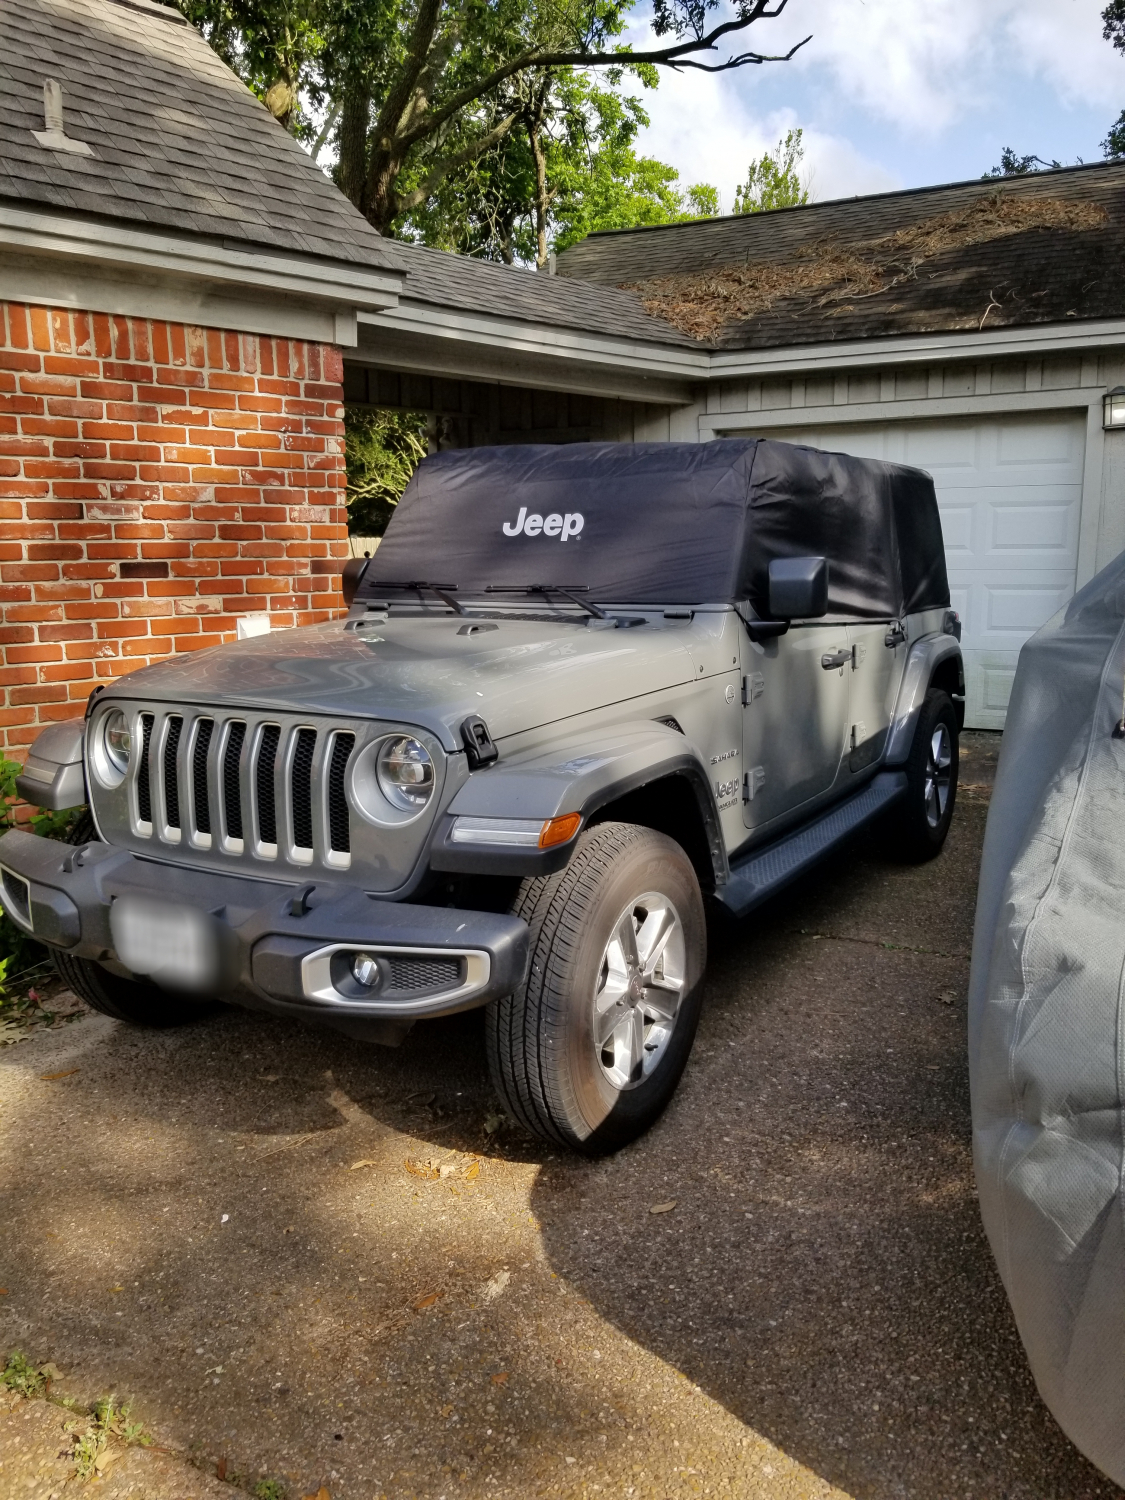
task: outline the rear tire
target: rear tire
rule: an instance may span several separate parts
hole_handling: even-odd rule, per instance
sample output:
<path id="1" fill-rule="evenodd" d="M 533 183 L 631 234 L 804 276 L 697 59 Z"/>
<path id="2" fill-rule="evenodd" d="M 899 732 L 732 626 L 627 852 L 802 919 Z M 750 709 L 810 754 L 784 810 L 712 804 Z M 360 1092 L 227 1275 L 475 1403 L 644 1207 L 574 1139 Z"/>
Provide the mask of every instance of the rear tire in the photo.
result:
<path id="1" fill-rule="evenodd" d="M 162 1029 L 189 1023 L 203 1017 L 215 1008 L 214 1004 L 187 1001 L 171 994 L 150 983 L 125 979 L 112 974 L 95 962 L 52 948 L 51 957 L 55 968 L 63 982 L 91 1008 L 105 1015 L 132 1025 Z M 86 809 L 67 833 L 66 842 L 77 846 L 98 840 L 91 813 Z"/>
<path id="2" fill-rule="evenodd" d="M 492 1081 L 510 1114 L 541 1138 L 594 1156 L 614 1151 L 640 1136 L 655 1122 L 671 1099 L 687 1061 L 698 1024 L 706 949 L 705 915 L 697 877 L 688 857 L 675 841 L 646 827 L 608 822 L 583 832 L 572 860 L 561 873 L 524 881 L 513 909 L 530 927 L 530 961 L 527 981 L 515 994 L 492 1003 L 486 1011 L 486 1038 Z"/>
<path id="3" fill-rule="evenodd" d="M 887 835 L 891 853 L 906 863 L 922 863 L 940 854 L 948 833 L 955 806 L 958 777 L 959 735 L 956 710 L 949 694 L 932 688 L 926 695 L 905 769 L 908 782 L 907 793 L 888 814 Z"/>

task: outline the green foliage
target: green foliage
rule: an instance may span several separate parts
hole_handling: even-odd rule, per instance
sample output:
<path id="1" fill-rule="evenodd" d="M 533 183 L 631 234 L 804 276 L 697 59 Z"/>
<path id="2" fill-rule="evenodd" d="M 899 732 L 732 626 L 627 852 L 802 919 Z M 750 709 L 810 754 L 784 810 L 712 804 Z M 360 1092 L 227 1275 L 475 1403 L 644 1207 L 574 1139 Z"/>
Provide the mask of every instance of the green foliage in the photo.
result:
<path id="1" fill-rule="evenodd" d="M 982 180 L 1012 176 L 1026 175 L 1043 170 L 1058 169 L 1062 164 L 1056 160 L 1047 161 L 1035 155 L 1018 156 L 1010 146 L 1002 149 L 1000 164 L 983 175 Z"/>
<path id="2" fill-rule="evenodd" d="M 143 1424 L 130 1421 L 131 1403 L 118 1406 L 115 1396 L 111 1395 L 95 1402 L 90 1412 L 85 1431 L 79 1432 L 80 1423 L 68 1424 L 67 1430 L 75 1432 L 72 1456 L 75 1463 L 76 1477 L 88 1481 L 98 1478 L 110 1439 L 114 1438 L 127 1446 L 151 1446 L 154 1440 L 144 1431 Z"/>
<path id="3" fill-rule="evenodd" d="M 499 145 L 409 215 L 399 232 L 440 248 L 507 262 L 542 263 L 548 243 L 560 251 L 593 232 L 663 224 L 718 214 L 718 189 L 706 183 L 683 189 L 675 169 L 653 158 L 638 156 L 633 145 L 639 132 L 650 120 L 639 98 L 621 92 L 621 74 L 602 80 L 575 73 L 550 80 L 538 126 L 544 173 L 542 202 L 538 199 L 535 156 L 528 128 L 513 129 Z M 537 208 L 541 206 L 544 223 L 544 254 L 539 254 Z M 641 82 L 654 82 L 643 69 Z"/>
<path id="4" fill-rule="evenodd" d="M 427 452 L 426 419 L 423 414 L 348 407 L 345 411 L 345 444 L 349 531 L 362 536 L 381 536 L 399 499 L 416 467 Z"/>
<path id="5" fill-rule="evenodd" d="M 1107 137 L 1102 143 L 1103 155 L 1108 159 L 1113 159 L 1125 156 L 1125 112 L 1124 110 L 1108 133 Z"/>
<path id="6" fill-rule="evenodd" d="M 276 1479 L 266 1479 L 258 1481 L 255 1485 L 252 1493 L 256 1500 L 286 1500 L 287 1490 L 283 1483 Z"/>
<path id="7" fill-rule="evenodd" d="M 328 142 L 336 149 L 335 179 L 354 204 L 385 234 L 403 231 L 412 215 L 424 221 L 447 184 L 472 186 L 474 166 L 536 116 L 545 80 L 552 95 L 582 70 L 604 68 L 611 77 L 628 68 L 652 87 L 658 66 L 737 67 L 773 59 L 740 46 L 734 58 L 720 59 L 716 43 L 782 13 L 770 0 L 733 0 L 720 22 L 717 0 L 658 0 L 655 24 L 668 43 L 634 56 L 621 39 L 631 19 L 635 0 L 165 0 L 176 4 L 286 128 L 320 148 Z M 486 167 L 474 191 L 486 203 L 491 179 L 520 179 L 522 165 L 503 160 Z"/>
<path id="8" fill-rule="evenodd" d="M 0 910 L 0 1012 L 3 1008 L 5 986 L 15 976 L 45 964 L 49 958 L 44 947 L 26 935 L 4 912 Z M 85 809 L 77 808 L 56 812 L 38 810 L 23 826 L 42 836 L 64 840 Z M 4 759 L 0 761 L 0 834 L 17 825 L 13 804 L 20 800 L 14 782 L 22 766 L 17 762 Z"/>
<path id="9" fill-rule="evenodd" d="M 39 1368 L 32 1365 L 20 1351 L 12 1350 L 9 1354 L 4 1368 L 0 1372 L 0 1386 L 28 1399 L 42 1396 L 45 1392 L 49 1378 Z"/>
<path id="10" fill-rule="evenodd" d="M 746 183 L 736 189 L 734 214 L 748 214 L 805 205 L 809 200 L 809 185 L 800 175 L 800 165 L 804 155 L 802 128 L 789 129 L 772 153 L 767 152 L 757 161 L 750 164 Z"/>

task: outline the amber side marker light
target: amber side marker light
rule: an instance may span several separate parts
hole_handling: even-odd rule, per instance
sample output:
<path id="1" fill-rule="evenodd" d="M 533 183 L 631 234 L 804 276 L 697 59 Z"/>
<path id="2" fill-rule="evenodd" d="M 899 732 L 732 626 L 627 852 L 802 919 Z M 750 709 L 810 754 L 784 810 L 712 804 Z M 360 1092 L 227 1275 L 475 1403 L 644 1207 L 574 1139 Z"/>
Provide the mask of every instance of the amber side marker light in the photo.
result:
<path id="1" fill-rule="evenodd" d="M 581 813 L 572 813 L 553 818 L 544 824 L 538 840 L 540 849 L 547 849 L 568 842 L 577 832 L 581 824 Z"/>

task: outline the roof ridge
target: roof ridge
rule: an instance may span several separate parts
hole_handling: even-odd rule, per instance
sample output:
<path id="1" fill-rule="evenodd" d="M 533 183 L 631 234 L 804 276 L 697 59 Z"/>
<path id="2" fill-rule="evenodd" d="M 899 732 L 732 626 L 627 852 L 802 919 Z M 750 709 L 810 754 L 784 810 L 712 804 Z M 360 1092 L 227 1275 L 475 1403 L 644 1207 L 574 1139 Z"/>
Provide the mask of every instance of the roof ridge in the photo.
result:
<path id="1" fill-rule="evenodd" d="M 671 223 L 594 231 L 559 254 L 564 255 L 584 243 L 634 235 L 654 234 L 664 231 L 697 230 L 703 226 L 737 223 L 750 219 L 761 220 L 771 216 L 792 215 L 857 203 L 873 203 L 974 187 L 984 189 L 990 185 L 1006 188 L 1071 174 L 1117 169 L 1125 173 L 1125 159 L 1115 159 L 998 177 L 985 176 L 917 187 L 885 190 L 877 193 L 851 195 L 760 211 L 754 214 L 728 214 L 676 221 Z"/>

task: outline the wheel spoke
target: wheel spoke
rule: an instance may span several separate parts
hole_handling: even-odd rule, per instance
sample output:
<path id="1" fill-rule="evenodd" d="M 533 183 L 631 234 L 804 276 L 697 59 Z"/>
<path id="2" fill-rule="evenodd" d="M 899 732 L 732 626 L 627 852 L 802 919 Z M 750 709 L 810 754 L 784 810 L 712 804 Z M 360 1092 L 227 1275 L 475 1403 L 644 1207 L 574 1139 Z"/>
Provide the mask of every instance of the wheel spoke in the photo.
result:
<path id="1" fill-rule="evenodd" d="M 669 1023 L 674 1020 L 679 1007 L 680 985 L 662 987 L 647 987 L 642 1005 L 645 1013 L 656 1022 Z"/>
<path id="2" fill-rule="evenodd" d="M 628 1035 L 628 1077 L 631 1082 L 639 1081 L 643 1071 L 644 1055 L 644 1017 L 639 1007 L 635 1007 L 629 1013 L 631 1022 Z"/>
<path id="3" fill-rule="evenodd" d="M 619 946 L 626 967 L 639 967 L 639 957 L 637 947 L 637 934 L 634 925 L 633 909 L 629 909 L 622 917 L 614 934 L 614 939 Z"/>
<path id="4" fill-rule="evenodd" d="M 639 962 L 642 972 L 646 976 L 651 973 L 675 928 L 676 918 L 668 907 L 654 909 L 648 913 L 637 934 L 637 943 Z"/>
<path id="5" fill-rule="evenodd" d="M 631 1024 L 629 1009 L 614 1003 L 598 1013 L 595 1019 L 595 1044 L 600 1051 L 612 1045 L 616 1064 L 618 1054 L 625 1039 L 624 1028 Z"/>

